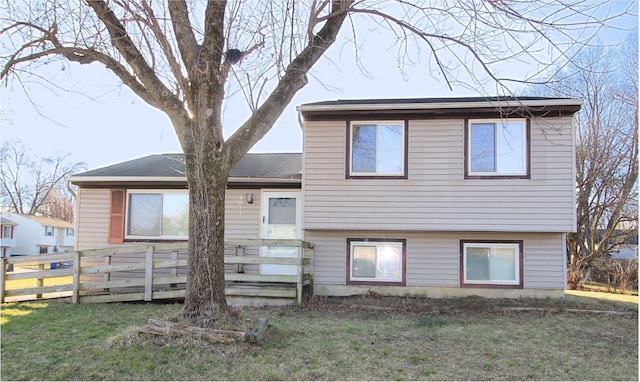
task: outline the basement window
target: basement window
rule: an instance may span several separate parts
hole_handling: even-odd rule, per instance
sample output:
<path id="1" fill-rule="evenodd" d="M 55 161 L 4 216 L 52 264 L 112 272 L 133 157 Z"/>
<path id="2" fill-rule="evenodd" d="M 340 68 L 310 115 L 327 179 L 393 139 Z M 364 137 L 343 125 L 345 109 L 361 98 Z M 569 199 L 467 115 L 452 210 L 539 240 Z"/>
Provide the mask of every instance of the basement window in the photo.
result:
<path id="1" fill-rule="evenodd" d="M 347 284 L 376 285 L 405 285 L 405 267 L 406 241 L 403 239 L 348 239 L 348 271 Z"/>

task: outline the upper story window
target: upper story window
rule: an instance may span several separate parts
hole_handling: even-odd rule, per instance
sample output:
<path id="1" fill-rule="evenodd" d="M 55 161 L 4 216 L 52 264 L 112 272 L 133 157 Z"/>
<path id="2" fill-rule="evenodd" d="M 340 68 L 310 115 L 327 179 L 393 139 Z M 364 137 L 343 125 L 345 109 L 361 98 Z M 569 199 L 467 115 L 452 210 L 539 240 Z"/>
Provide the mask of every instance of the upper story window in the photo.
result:
<path id="1" fill-rule="evenodd" d="M 13 226 L 9 225 L 2 225 L 2 236 L 0 236 L 4 239 L 12 239 L 13 237 Z"/>
<path id="2" fill-rule="evenodd" d="M 128 191 L 125 238 L 130 239 L 188 239 L 188 233 L 189 199 L 186 191 L 165 191 L 141 190 L 139 191 Z"/>
<path id="3" fill-rule="evenodd" d="M 47 236 L 52 237 L 54 234 L 54 227 L 46 226 L 44 228 L 45 232 L 45 236 Z"/>
<path id="4" fill-rule="evenodd" d="M 68 237 L 73 237 L 74 235 L 74 229 L 70 228 L 66 228 L 68 229 L 65 229 L 65 236 Z"/>
<path id="5" fill-rule="evenodd" d="M 402 121 L 368 122 L 351 122 L 348 129 L 349 136 L 348 172 L 347 177 L 385 177 L 406 178 L 406 142 L 407 130 L 406 123 Z"/>
<path id="6" fill-rule="evenodd" d="M 466 155 L 465 174 L 467 178 L 498 177 L 529 178 L 529 127 L 526 119 L 497 119 L 493 120 L 468 120 L 466 135 Z"/>

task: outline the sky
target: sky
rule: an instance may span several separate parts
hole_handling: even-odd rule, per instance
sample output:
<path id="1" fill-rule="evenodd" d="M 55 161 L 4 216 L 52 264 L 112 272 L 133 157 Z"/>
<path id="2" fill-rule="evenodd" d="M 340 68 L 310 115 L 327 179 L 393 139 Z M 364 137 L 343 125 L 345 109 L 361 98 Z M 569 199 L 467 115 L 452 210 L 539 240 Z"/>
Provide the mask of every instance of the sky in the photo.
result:
<path id="1" fill-rule="evenodd" d="M 0 138 L 2 142 L 19 140 L 27 146 L 31 154 L 39 157 L 68 155 L 68 162 L 84 162 L 88 170 L 152 154 L 182 152 L 170 121 L 162 112 L 148 105 L 136 96 L 99 64 L 84 65 L 54 61 L 39 67 L 34 75 L 2 82 L 0 89 Z M 404 74 L 399 70 L 394 42 L 388 34 L 369 27 L 361 34 L 359 54 L 365 70 L 354 64 L 353 47 L 342 35 L 313 69 L 309 77 L 310 83 L 298 93 L 271 130 L 250 152 L 302 152 L 302 135 L 295 107 L 301 104 L 331 99 L 372 98 L 451 97 L 491 95 L 496 93 L 486 89 L 481 93 L 458 85 L 451 91 L 442 79 L 431 75 L 425 62 L 406 66 Z M 620 28 L 602 31 L 598 37 L 603 44 L 614 44 L 623 40 L 632 28 L 638 28 L 638 18 L 629 16 L 615 24 Z M 248 114 L 242 99 L 225 103 L 225 136 L 242 123 Z M 502 69 L 506 72 L 522 70 L 533 70 L 511 65 Z M 627 1 L 613 0 L 613 4 L 627 4 Z"/>

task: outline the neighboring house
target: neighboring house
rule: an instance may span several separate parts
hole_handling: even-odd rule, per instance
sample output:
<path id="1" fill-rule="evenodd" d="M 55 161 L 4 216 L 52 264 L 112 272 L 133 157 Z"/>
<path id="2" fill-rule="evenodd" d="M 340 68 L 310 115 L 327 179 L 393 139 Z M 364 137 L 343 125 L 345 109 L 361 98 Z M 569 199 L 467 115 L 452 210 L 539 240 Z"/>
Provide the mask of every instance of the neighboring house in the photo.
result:
<path id="1" fill-rule="evenodd" d="M 314 244 L 314 294 L 338 296 L 360 294 L 443 296 L 481 295 L 491 297 L 562 296 L 566 283 L 565 233 L 576 231 L 575 196 L 575 130 L 573 116 L 580 108 L 581 101 L 574 99 L 526 97 L 517 99 L 479 98 L 341 100 L 306 104 L 297 108 L 303 118 L 303 154 L 247 154 L 231 173 L 226 199 L 226 238 L 301 238 Z M 68 179 L 77 186 L 77 250 L 141 242 L 187 240 L 187 194 L 181 153 L 147 156 L 76 175 Z M 288 272 L 283 269 L 255 269 L 254 272 Z"/>
<path id="2" fill-rule="evenodd" d="M 53 253 L 73 250 L 75 245 L 74 240 L 74 228 L 73 224 L 62 220 L 38 216 L 25 215 L 14 213 L 3 214 L 3 218 L 9 219 L 20 226 L 13 229 L 18 231 L 17 236 L 14 231 L 15 244 L 11 252 L 12 256 L 21 255 L 27 255 Z"/>
<path id="3" fill-rule="evenodd" d="M 637 232 L 628 237 L 623 244 L 618 245 L 614 250 L 608 253 L 612 259 L 633 259 L 638 260 L 638 234 Z"/>
<path id="4" fill-rule="evenodd" d="M 16 245 L 16 234 L 18 223 L 15 222 L 4 217 L 0 217 L 1 223 L 1 240 L 2 258 L 7 258 L 11 257 L 13 249 Z"/>

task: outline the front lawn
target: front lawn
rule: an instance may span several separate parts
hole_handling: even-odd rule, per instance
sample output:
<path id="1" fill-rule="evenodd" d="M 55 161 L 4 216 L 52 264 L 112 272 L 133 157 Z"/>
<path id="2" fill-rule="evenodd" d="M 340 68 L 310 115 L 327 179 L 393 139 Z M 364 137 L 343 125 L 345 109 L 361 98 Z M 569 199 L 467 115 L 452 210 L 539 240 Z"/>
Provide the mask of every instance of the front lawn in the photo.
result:
<path id="1" fill-rule="evenodd" d="M 268 317 L 270 324 L 265 345 L 212 345 L 190 340 L 172 340 L 138 335 L 134 328 L 149 319 L 175 316 L 182 306 L 178 304 L 106 304 L 70 305 L 61 301 L 2 304 L 2 380 L 370 380 L 638 380 L 638 322 L 637 309 L 611 302 L 567 296 L 567 300 L 489 300 L 478 298 L 444 299 L 416 299 L 356 298 L 314 299 L 302 307 L 247 309 L 241 312 L 246 317 Z M 596 313 L 612 310 L 626 312 L 622 315 Z M 522 310 L 502 309 L 506 307 L 527 308 Z"/>

